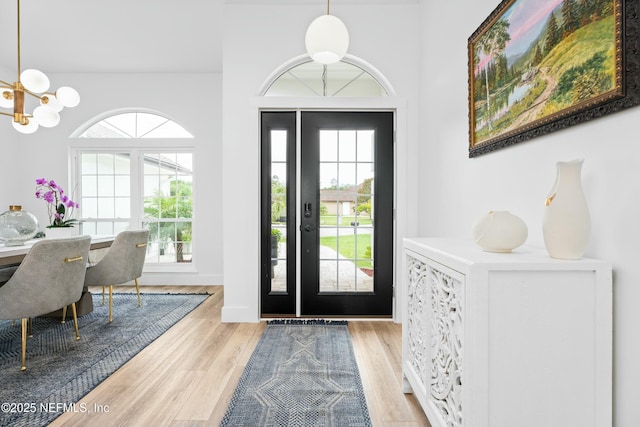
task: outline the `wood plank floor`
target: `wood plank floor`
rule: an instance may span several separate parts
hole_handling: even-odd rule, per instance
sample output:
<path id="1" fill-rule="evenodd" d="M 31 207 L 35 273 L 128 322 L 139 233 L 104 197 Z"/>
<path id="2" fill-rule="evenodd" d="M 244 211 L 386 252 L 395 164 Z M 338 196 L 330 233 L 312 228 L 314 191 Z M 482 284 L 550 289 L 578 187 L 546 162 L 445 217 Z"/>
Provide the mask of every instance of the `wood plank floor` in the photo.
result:
<path id="1" fill-rule="evenodd" d="M 186 287 L 167 286 L 163 287 L 143 287 L 142 292 L 179 293 L 209 293 L 213 294 L 196 309 L 103 382 L 78 403 L 85 404 L 86 412 L 65 413 L 52 422 L 49 426 L 158 426 L 179 427 L 218 426 L 245 366 L 263 331 L 266 323 L 222 323 L 223 286 Z M 349 327 L 371 418 L 375 427 L 430 427 L 414 395 L 402 393 L 401 368 L 401 325 L 388 321 L 349 321 Z M 134 288 L 118 287 L 117 292 L 135 292 Z M 94 293 L 102 290 L 91 288 Z"/>

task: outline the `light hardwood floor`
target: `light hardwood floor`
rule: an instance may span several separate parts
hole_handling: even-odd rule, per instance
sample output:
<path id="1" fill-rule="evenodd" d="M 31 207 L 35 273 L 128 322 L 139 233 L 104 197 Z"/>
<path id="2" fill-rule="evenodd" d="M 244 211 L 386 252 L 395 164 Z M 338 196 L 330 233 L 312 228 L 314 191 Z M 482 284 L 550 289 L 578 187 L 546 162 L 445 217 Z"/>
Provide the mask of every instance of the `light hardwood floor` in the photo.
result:
<path id="1" fill-rule="evenodd" d="M 245 366 L 265 327 L 265 322 L 247 324 L 241 323 L 222 323 L 223 286 L 187 287 L 173 287 L 143 287 L 141 292 L 180 293 L 213 293 L 211 297 L 84 397 L 76 408 L 86 408 L 86 412 L 65 413 L 52 422 L 50 426 L 158 426 L 179 427 L 218 426 Z M 375 427 L 430 426 L 414 396 L 403 394 L 401 386 L 401 326 L 390 321 L 349 321 L 349 328 L 372 422 Z M 118 287 L 116 292 L 135 291 L 132 287 Z M 94 293 L 101 290 L 91 288 Z"/>

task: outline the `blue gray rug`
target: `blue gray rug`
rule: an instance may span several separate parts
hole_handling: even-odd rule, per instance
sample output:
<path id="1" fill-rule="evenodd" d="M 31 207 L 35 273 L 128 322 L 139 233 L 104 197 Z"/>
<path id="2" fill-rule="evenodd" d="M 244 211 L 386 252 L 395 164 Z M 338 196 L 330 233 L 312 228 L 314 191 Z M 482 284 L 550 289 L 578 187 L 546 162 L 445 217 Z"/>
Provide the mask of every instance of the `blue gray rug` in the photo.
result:
<path id="1" fill-rule="evenodd" d="M 20 371 L 21 334 L 20 321 L 13 327 L 10 321 L 0 321 L 0 426 L 45 426 L 66 411 L 80 411 L 87 409 L 74 404 L 116 370 L 166 331 L 205 300 L 209 295 L 181 294 L 148 294 L 142 295 L 142 307 L 137 306 L 136 294 L 114 294 L 114 323 L 108 324 L 108 303 L 101 306 L 101 296 L 93 295 L 94 311 L 79 318 L 81 340 L 76 342 L 72 319 L 61 325 L 59 318 L 35 318 L 33 324 L 33 337 L 27 340 L 27 372 Z"/>
<path id="2" fill-rule="evenodd" d="M 371 423 L 348 329 L 346 322 L 314 321 L 301 321 L 293 320 L 269 322 L 241 377 L 221 423 L 221 427 L 308 427 L 370 427 Z"/>

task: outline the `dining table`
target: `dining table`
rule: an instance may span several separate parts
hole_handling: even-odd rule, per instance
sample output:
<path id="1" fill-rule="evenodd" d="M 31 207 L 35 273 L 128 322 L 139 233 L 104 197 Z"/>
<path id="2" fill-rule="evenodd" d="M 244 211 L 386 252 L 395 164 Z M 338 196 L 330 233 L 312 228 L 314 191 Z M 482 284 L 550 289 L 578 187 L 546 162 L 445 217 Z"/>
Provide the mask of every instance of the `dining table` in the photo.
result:
<path id="1" fill-rule="evenodd" d="M 20 264 L 33 245 L 41 239 L 32 239 L 25 242 L 24 245 L 14 246 L 6 246 L 3 244 L 0 245 L 0 275 L 2 275 L 2 270 L 9 271 Z M 91 235 L 89 260 L 87 260 L 87 265 L 97 262 L 92 259 L 92 254 L 102 252 L 112 244 L 116 236 L 114 235 Z M 93 310 L 92 295 L 86 287 L 83 290 L 81 298 L 76 304 L 77 308 L 77 315 L 81 316 L 90 312 Z M 62 310 L 59 312 L 51 313 L 52 316 L 61 316 Z"/>

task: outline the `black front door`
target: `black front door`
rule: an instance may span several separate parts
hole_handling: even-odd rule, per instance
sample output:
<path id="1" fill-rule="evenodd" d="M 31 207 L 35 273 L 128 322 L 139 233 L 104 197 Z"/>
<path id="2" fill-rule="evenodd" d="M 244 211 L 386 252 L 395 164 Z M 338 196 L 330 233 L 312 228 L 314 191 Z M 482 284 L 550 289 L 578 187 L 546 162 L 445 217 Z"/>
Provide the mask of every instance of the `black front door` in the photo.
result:
<path id="1" fill-rule="evenodd" d="M 263 169 L 262 282 L 262 316 L 278 315 L 327 316 L 391 316 L 393 296 L 393 191 L 394 185 L 393 112 L 301 112 L 300 117 L 300 144 L 295 143 L 295 112 L 264 112 L 262 118 Z M 272 245 L 273 234 L 279 241 Z M 299 248 L 295 235 L 300 237 Z M 295 297 L 298 289 L 301 297 Z M 299 145 L 299 158 L 296 150 Z"/>

